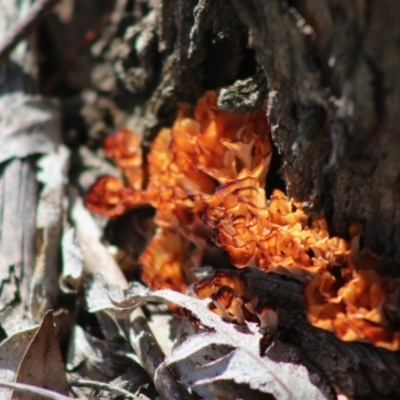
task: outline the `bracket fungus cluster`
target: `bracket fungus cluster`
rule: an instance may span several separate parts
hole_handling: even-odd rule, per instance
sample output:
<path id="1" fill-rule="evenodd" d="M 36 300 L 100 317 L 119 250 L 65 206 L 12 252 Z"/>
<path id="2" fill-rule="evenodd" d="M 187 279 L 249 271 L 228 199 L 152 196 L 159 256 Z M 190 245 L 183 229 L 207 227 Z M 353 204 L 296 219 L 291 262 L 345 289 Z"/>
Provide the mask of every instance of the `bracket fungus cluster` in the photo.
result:
<path id="1" fill-rule="evenodd" d="M 254 266 L 264 270 L 288 275 L 303 282 L 309 322 L 315 326 L 333 331 L 340 339 L 348 341 L 361 340 L 392 350 L 400 349 L 400 280 L 379 276 L 375 271 L 376 259 L 367 249 L 359 250 L 359 232 L 355 232 L 350 243 L 338 237 L 330 237 L 325 219 L 313 220 L 302 210 L 301 205 L 290 200 L 279 190 L 274 191 L 271 199 L 267 200 L 264 188 L 272 152 L 269 136 L 269 125 L 263 110 L 253 113 L 232 113 L 216 108 L 217 92 L 207 91 L 194 107 L 179 103 L 179 111 L 173 127 L 162 129 L 151 145 L 147 159 L 143 160 L 139 137 L 128 129 L 120 129 L 105 140 L 105 152 L 123 172 L 125 181 L 110 177 L 101 177 L 90 189 L 85 198 L 86 205 L 91 211 L 112 218 L 132 209 L 150 205 L 156 209 L 155 222 L 158 226 L 156 234 L 140 258 L 143 280 L 152 288 L 169 288 L 184 292 L 193 281 L 192 268 L 200 265 L 203 253 L 208 246 L 217 245 L 225 250 L 236 267 Z M 227 281 L 219 278 L 213 281 L 207 280 L 192 287 L 195 293 L 205 293 L 214 299 L 214 308 L 226 319 L 242 323 L 243 319 L 252 318 L 261 313 L 251 309 L 251 299 L 246 295 L 244 286 L 221 283 Z M 274 313 L 267 312 L 270 319 Z"/>

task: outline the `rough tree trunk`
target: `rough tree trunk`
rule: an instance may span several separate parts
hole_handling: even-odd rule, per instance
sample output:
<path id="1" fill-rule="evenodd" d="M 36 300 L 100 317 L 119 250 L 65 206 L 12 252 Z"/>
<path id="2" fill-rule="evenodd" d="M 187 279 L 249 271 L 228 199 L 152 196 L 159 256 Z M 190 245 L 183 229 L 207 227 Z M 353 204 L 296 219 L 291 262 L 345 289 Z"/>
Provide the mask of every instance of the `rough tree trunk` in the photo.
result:
<path id="1" fill-rule="evenodd" d="M 400 50 L 398 45 L 400 38 L 400 3 L 395 0 L 364 1 L 330 0 L 314 1 L 234 0 L 238 12 L 250 29 L 258 58 L 265 70 L 270 88 L 268 114 L 274 127 L 272 137 L 284 159 L 283 172 L 289 195 L 304 201 L 310 201 L 314 209 L 325 213 L 334 234 L 346 236 L 350 222 L 362 224 L 364 244 L 379 255 L 379 265 L 383 273 L 400 274 L 400 144 L 399 139 L 400 81 L 397 76 L 400 69 Z"/>
<path id="2" fill-rule="evenodd" d="M 132 124 L 150 140 L 160 127 L 171 123 L 176 100 L 194 102 L 206 89 L 230 86 L 220 101 L 223 107 L 238 110 L 256 108 L 265 103 L 272 126 L 272 139 L 283 159 L 282 174 L 289 195 L 301 201 L 309 201 L 310 210 L 327 217 L 332 234 L 347 237 L 350 223 L 357 222 L 362 226 L 364 244 L 379 255 L 379 268 L 382 273 L 400 274 L 400 164 L 397 157 L 400 153 L 399 130 L 397 119 L 400 108 L 400 80 L 396 78 L 400 69 L 399 39 L 400 4 L 397 0 L 351 1 L 345 0 L 295 1 L 273 0 L 236 0 L 232 1 L 188 0 L 137 1 L 132 3 L 122 0 L 120 7 L 131 7 L 132 12 L 119 20 L 120 33 L 125 31 L 124 41 L 110 40 L 101 48 L 106 61 L 113 63 L 119 88 L 113 92 L 118 105 L 132 116 Z"/>

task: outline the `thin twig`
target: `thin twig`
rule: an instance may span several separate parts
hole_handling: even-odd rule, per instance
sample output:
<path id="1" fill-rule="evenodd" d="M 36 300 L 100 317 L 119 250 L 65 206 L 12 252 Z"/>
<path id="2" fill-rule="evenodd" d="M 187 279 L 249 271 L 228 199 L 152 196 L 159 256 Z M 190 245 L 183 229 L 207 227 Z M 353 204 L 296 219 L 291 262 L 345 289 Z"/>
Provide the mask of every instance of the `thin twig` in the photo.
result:
<path id="1" fill-rule="evenodd" d="M 133 394 L 128 391 L 121 388 L 116 387 L 109 384 L 100 382 L 87 380 L 83 379 L 78 379 L 80 380 L 76 380 L 70 381 L 70 385 L 74 387 L 85 387 L 98 390 L 102 390 L 124 396 L 124 398 L 129 399 L 139 399 L 139 397 Z"/>
<path id="2" fill-rule="evenodd" d="M 48 14 L 57 4 L 61 0 L 37 0 L 27 15 L 13 26 L 5 37 L 0 41 L 0 65 L 4 63 L 14 49 L 23 39 L 29 35 L 32 31 Z"/>
<path id="3" fill-rule="evenodd" d="M 50 390 L 27 384 L 12 382 L 8 382 L 0 379 L 0 387 L 3 387 L 20 391 L 23 391 L 39 395 L 43 397 L 46 397 L 53 400 L 71 400 L 71 398 L 55 392 L 51 391 Z"/>

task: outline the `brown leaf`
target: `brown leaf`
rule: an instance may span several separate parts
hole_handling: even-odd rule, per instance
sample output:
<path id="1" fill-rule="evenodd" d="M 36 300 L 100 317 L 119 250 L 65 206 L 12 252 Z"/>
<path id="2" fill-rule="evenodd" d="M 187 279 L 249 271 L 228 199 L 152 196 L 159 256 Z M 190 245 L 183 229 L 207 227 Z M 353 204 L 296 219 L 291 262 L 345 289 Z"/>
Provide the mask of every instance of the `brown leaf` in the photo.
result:
<path id="1" fill-rule="evenodd" d="M 17 372 L 20 363 L 23 357 L 25 352 L 37 331 L 38 327 L 34 327 L 26 330 L 20 331 L 14 334 L 1 343 L 0 348 L 0 381 L 12 382 Z M 9 399 L 11 395 L 11 389 L 4 388 L 0 388 L 0 399 Z"/>
<path id="2" fill-rule="evenodd" d="M 44 318 L 41 326 L 35 335 L 26 352 L 19 366 L 15 380 L 16 382 L 29 384 L 43 388 L 52 390 L 58 393 L 65 394 L 69 392 L 64 365 L 61 354 L 59 342 L 54 328 L 52 311 L 48 311 Z M 19 400 L 35 400 L 44 399 L 44 397 L 36 394 L 18 391 L 14 391 L 12 399 Z"/>

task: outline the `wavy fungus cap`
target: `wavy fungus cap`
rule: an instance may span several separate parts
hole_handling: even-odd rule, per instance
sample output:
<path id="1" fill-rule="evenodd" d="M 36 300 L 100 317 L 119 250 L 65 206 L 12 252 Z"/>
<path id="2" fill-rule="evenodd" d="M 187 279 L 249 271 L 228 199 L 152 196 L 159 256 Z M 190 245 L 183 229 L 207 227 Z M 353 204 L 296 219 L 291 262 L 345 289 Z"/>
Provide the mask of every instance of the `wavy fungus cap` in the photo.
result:
<path id="1" fill-rule="evenodd" d="M 395 327 L 400 325 L 400 280 L 381 276 L 370 266 L 371 253 L 365 249 L 360 252 L 357 262 L 358 266 L 328 271 L 314 277 L 305 287 L 305 296 L 309 321 L 315 326 L 332 331 L 341 339 L 345 341 L 353 341 L 358 340 L 369 342 L 389 350 L 398 350 L 400 346 L 400 331 Z M 370 268 L 363 269 L 367 264 Z"/>
<path id="2" fill-rule="evenodd" d="M 109 176 L 103 176 L 98 179 L 91 187 L 85 196 L 85 205 L 93 212 L 109 218 L 114 218 L 120 216 L 128 210 L 147 204 L 147 201 L 143 195 L 143 193 L 126 186 L 122 180 Z"/>
<path id="3" fill-rule="evenodd" d="M 103 145 L 106 155 L 114 161 L 116 165 L 120 168 L 124 175 L 127 179 L 131 187 L 137 190 L 141 190 L 142 186 L 142 154 L 139 136 L 133 131 L 126 128 L 121 128 L 116 131 L 107 137 L 106 138 Z"/>
<path id="4" fill-rule="evenodd" d="M 149 204 L 157 210 L 154 221 L 159 227 L 155 236 L 140 257 L 143 280 L 153 288 L 171 288 L 183 292 L 193 281 L 191 267 L 200 266 L 203 252 L 211 243 L 224 249 L 235 267 L 254 266 L 263 270 L 289 275 L 305 283 L 305 295 L 309 320 L 314 326 L 333 331 L 340 339 L 348 341 L 361 340 L 392 350 L 400 350 L 400 281 L 380 276 L 375 271 L 376 257 L 365 249 L 359 250 L 360 228 L 351 226 L 351 242 L 329 235 L 326 220 L 309 218 L 300 206 L 278 190 L 274 191 L 271 199 L 267 201 L 264 189 L 272 152 L 269 136 L 270 128 L 263 110 L 253 113 L 231 113 L 217 108 L 217 92 L 207 91 L 194 107 L 178 103 L 178 113 L 172 128 L 162 128 L 150 147 L 147 163 L 143 162 L 139 138 L 134 132 L 123 128 L 106 138 L 104 145 L 107 156 L 113 159 L 124 175 L 127 182 L 111 177 L 101 177 L 86 194 L 85 203 L 91 211 L 112 218 L 120 215 L 130 209 Z M 256 315 L 262 326 L 270 325 L 276 318 L 275 310 L 256 310 L 240 279 L 217 274 L 214 278 L 196 286 L 193 293 L 201 297 L 210 297 L 213 309 L 226 319 L 242 324 Z"/>
<path id="5" fill-rule="evenodd" d="M 208 245 L 213 228 L 204 222 L 205 204 L 201 196 L 212 196 L 220 184 L 249 179 L 259 187 L 264 181 L 269 166 L 272 150 L 269 139 L 269 126 L 264 112 L 233 114 L 216 108 L 217 92 L 208 91 L 199 100 L 194 108 L 184 104 L 178 104 L 179 112 L 171 129 L 163 128 L 151 144 L 147 162 L 148 185 L 141 191 L 143 171 L 142 155 L 138 136 L 133 132 L 123 128 L 106 138 L 104 145 L 106 154 L 115 161 L 127 179 L 127 186 L 121 181 L 111 177 L 103 177 L 94 184 L 85 197 L 87 207 L 94 212 L 110 217 L 115 217 L 130 209 L 149 204 L 156 208 L 155 222 L 162 228 L 154 238 L 141 257 L 144 278 L 149 285 L 159 287 L 164 279 L 168 287 L 180 290 L 189 275 L 177 273 L 179 264 L 187 257 L 183 254 L 178 257 L 178 250 L 186 251 L 186 247 L 174 246 L 174 269 L 165 252 L 167 242 L 163 235 L 168 235 L 176 245 L 179 234 L 198 249 L 191 252 L 193 264 L 199 265 L 203 249 Z M 162 255 L 153 266 L 149 261 L 158 250 Z M 172 279 L 171 270 L 176 271 L 176 278 Z M 265 197 L 263 190 L 259 197 Z"/>

